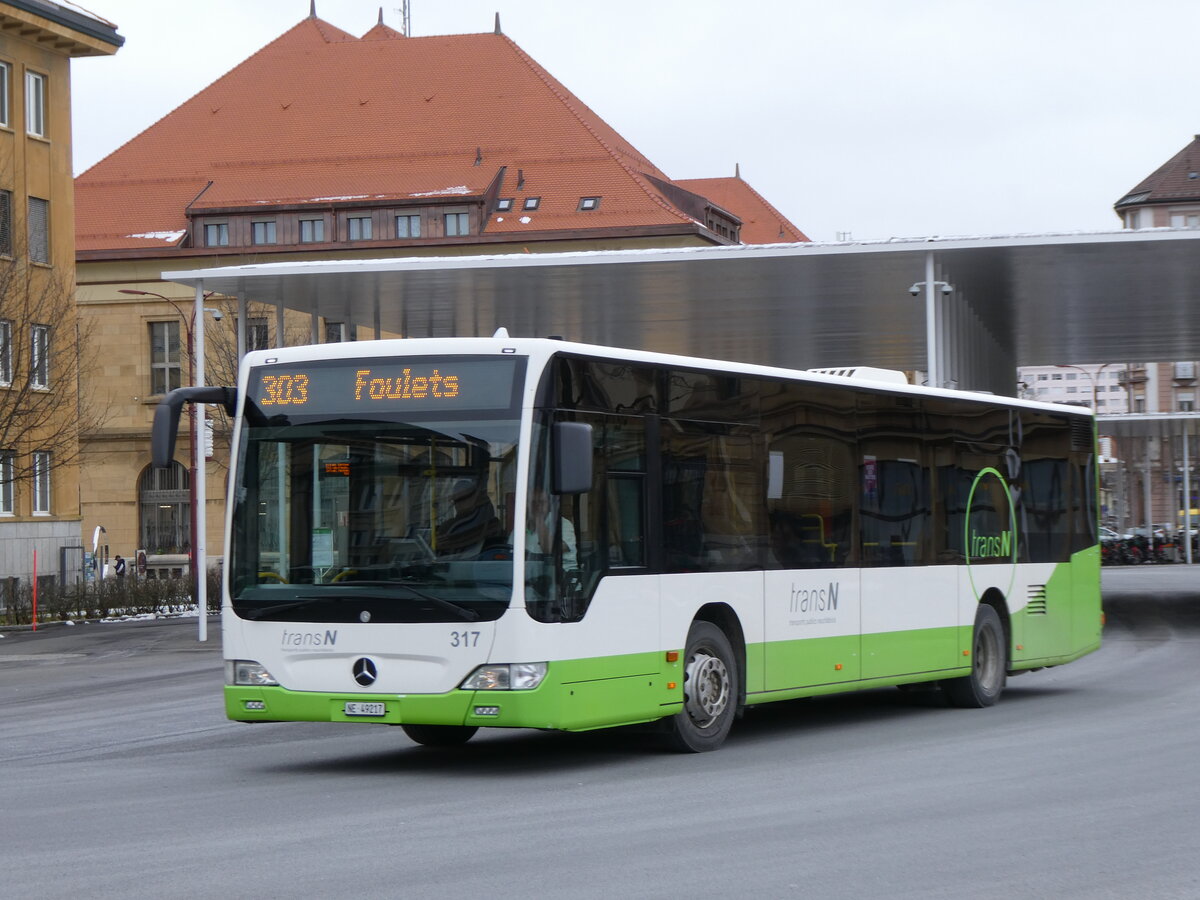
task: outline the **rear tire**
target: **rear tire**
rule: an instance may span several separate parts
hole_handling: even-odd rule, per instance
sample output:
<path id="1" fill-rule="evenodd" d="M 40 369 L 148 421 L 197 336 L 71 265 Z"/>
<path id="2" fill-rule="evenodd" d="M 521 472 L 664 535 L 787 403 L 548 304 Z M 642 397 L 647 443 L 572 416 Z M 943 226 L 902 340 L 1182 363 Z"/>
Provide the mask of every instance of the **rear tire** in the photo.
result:
<path id="1" fill-rule="evenodd" d="M 456 746 L 464 744 L 472 738 L 478 729 L 476 726 L 402 724 L 401 727 L 407 736 L 416 743 L 426 746 L 441 747 Z"/>
<path id="2" fill-rule="evenodd" d="M 968 676 L 942 681 L 941 686 L 951 705 L 962 708 L 981 708 L 994 705 L 1000 698 L 1006 683 L 1007 661 L 1007 652 L 1004 628 L 999 615 L 991 605 L 981 603 L 977 609 L 973 631 L 971 672 Z"/>
<path id="3" fill-rule="evenodd" d="M 740 681 L 736 658 L 728 638 L 720 628 L 708 621 L 695 621 L 689 632 L 684 658 L 684 709 L 666 721 L 666 745 L 672 749 L 691 753 L 712 751 L 720 747 L 730 731 L 740 698 Z"/>

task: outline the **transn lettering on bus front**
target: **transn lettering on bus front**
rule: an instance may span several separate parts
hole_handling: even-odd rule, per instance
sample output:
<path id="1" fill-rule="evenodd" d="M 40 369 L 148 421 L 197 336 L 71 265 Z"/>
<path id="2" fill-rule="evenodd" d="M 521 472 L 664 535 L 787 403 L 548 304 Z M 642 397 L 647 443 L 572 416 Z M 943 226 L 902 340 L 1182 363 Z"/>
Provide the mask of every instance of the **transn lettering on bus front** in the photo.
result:
<path id="1" fill-rule="evenodd" d="M 424 376 L 414 376 L 411 369 L 405 368 L 399 377 L 371 377 L 372 373 L 370 369 L 363 369 L 356 372 L 354 400 L 363 400 L 365 391 L 366 399 L 372 400 L 395 399 L 423 399 L 431 397 L 442 399 L 453 398 L 459 396 L 459 379 L 457 375 L 442 375 L 438 369 L 433 369 L 431 374 Z"/>
<path id="2" fill-rule="evenodd" d="M 263 406 L 286 405 L 302 405 L 308 401 L 308 393 L 309 377 L 305 374 L 290 374 L 286 375 L 262 375 L 263 387 L 266 395 L 261 402 Z"/>

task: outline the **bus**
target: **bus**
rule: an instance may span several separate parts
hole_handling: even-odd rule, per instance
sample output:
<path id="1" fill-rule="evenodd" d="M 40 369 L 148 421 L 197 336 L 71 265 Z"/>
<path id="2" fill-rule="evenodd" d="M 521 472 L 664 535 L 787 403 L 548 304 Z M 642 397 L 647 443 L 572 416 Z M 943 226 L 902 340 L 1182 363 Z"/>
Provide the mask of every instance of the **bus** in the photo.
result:
<path id="1" fill-rule="evenodd" d="M 398 725 L 420 745 L 460 745 L 482 727 L 580 731 L 638 724 L 681 752 L 713 751 L 748 707 L 767 702 L 887 686 L 940 688 L 950 706 L 980 708 L 996 703 L 1011 676 L 1069 662 L 1099 648 L 1101 634 L 1095 423 L 1086 409 L 909 385 L 902 373 L 798 371 L 509 335 L 502 329 L 492 338 L 396 339 L 260 350 L 245 354 L 236 388 L 180 388 L 156 412 L 153 455 L 160 466 L 170 460 L 183 402 L 222 402 L 234 418 L 223 575 L 222 618 L 226 715 L 239 722 L 310 721 Z"/>

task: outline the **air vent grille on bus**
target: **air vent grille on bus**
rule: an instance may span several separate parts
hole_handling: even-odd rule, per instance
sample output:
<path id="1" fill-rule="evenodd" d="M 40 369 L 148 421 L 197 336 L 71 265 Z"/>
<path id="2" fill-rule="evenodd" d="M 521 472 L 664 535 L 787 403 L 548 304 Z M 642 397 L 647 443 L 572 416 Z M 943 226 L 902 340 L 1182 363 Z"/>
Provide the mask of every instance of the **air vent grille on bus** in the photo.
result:
<path id="1" fill-rule="evenodd" d="M 1094 445 L 1093 428 L 1092 420 L 1079 417 L 1071 416 L 1071 449 L 1079 451 L 1091 451 Z"/>
<path id="2" fill-rule="evenodd" d="M 849 367 L 813 368 L 806 370 L 811 373 L 827 375 L 858 380 L 866 380 L 885 383 L 908 384 L 908 378 L 903 371 L 863 366 L 852 366 Z"/>
<path id="3" fill-rule="evenodd" d="M 1030 585 L 1028 589 L 1028 600 L 1026 608 L 1027 615 L 1047 615 L 1047 606 L 1046 587 L 1043 583 L 1042 585 Z"/>

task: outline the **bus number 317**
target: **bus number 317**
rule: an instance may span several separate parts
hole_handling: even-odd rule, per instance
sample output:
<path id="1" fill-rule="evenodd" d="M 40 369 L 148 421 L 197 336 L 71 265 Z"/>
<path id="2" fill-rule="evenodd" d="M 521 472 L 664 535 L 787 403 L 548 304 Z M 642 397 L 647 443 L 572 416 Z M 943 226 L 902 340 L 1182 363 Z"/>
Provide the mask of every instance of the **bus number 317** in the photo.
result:
<path id="1" fill-rule="evenodd" d="M 481 631 L 452 631 L 450 638 L 450 646 L 457 648 L 473 647 L 477 646 Z"/>

